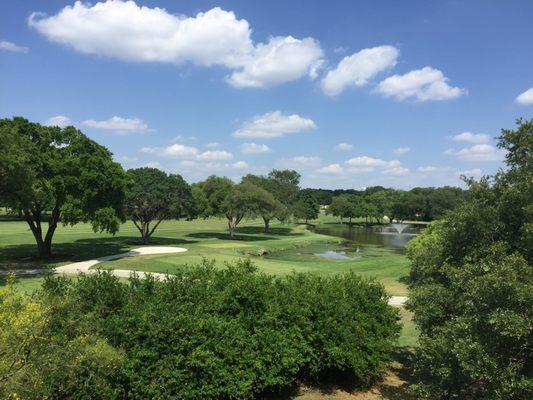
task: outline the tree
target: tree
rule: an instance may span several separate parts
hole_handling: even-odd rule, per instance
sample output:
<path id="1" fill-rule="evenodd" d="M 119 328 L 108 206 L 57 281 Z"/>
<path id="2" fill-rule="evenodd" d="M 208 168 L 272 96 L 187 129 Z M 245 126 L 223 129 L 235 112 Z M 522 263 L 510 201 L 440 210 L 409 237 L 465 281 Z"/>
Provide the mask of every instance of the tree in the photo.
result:
<path id="1" fill-rule="evenodd" d="M 147 244 L 154 232 L 163 220 L 178 219 L 191 216 L 194 212 L 193 201 L 189 185 L 183 179 L 180 175 L 168 174 L 155 168 L 145 168 L 131 169 L 127 173 L 133 183 L 127 192 L 125 203 L 125 210 L 127 215 L 133 222 L 141 234 L 143 243 Z"/>
<path id="2" fill-rule="evenodd" d="M 264 197 L 269 194 L 262 189 L 248 182 L 244 182 L 232 187 L 222 204 L 221 209 L 226 217 L 227 218 L 230 238 L 235 238 L 234 232 L 237 226 L 246 215 L 252 216 L 260 214 L 262 206 L 264 208 Z"/>
<path id="3" fill-rule="evenodd" d="M 37 243 L 38 253 L 41 258 L 49 258 L 52 254 L 52 239 L 59 222 L 72 225 L 81 222 L 91 222 L 94 231 L 118 232 L 120 222 L 124 220 L 122 206 L 128 181 L 122 167 L 112 160 L 112 155 L 107 149 L 88 138 L 82 132 L 71 126 L 64 128 L 42 126 L 19 117 L 0 120 L 0 202 L 16 212 L 20 212 L 29 226 Z M 43 224 L 47 218 L 48 226 L 45 234 Z"/>
<path id="4" fill-rule="evenodd" d="M 411 261 L 409 308 L 414 311 L 414 319 L 420 330 L 420 345 L 414 372 L 420 384 L 414 385 L 421 396 L 434 398 L 495 399 L 530 399 L 533 393 L 532 363 L 533 279 L 533 208 L 530 203 L 533 196 L 533 121 L 519 121 L 517 130 L 503 130 L 498 145 L 507 151 L 506 159 L 508 170 L 478 181 L 469 180 L 470 193 L 468 197 L 440 220 L 431 224 L 422 235 L 410 242 L 406 252 Z"/>
<path id="5" fill-rule="evenodd" d="M 304 219 L 307 225 L 309 219 L 314 219 L 318 218 L 319 212 L 319 204 L 315 197 L 314 197 L 312 193 L 305 190 L 302 190 L 299 194 L 299 200 L 294 204 L 293 209 L 293 213 L 295 217 L 300 219 Z"/>
<path id="6" fill-rule="evenodd" d="M 199 187 L 203 193 L 203 197 L 198 193 L 196 193 L 197 198 L 202 198 L 202 200 L 206 206 L 202 214 L 205 218 L 213 216 L 223 216 L 225 213 L 222 207 L 224 201 L 230 192 L 234 184 L 229 178 L 223 177 L 218 177 L 214 175 L 210 175 L 206 180 L 193 185 L 195 187 Z"/>
<path id="7" fill-rule="evenodd" d="M 264 188 L 270 191 L 274 196 L 278 200 L 287 206 L 292 204 L 297 198 L 299 190 L 299 186 L 301 175 L 297 172 L 293 170 L 278 170 L 274 169 L 268 174 L 267 179 L 270 181 L 269 188 Z"/>
<path id="8" fill-rule="evenodd" d="M 354 217 L 360 216 L 361 211 L 359 205 L 359 196 L 352 195 L 348 194 L 344 194 L 333 198 L 331 203 L 326 212 L 327 213 L 340 217 L 341 223 L 342 225 L 343 218 L 349 218 L 349 224 L 351 224 Z"/>

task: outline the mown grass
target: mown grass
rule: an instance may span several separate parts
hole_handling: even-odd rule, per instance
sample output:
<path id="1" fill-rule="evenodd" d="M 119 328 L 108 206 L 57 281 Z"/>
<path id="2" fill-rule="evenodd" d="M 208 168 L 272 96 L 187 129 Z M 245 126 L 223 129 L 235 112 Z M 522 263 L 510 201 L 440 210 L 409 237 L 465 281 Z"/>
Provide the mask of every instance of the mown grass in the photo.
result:
<path id="1" fill-rule="evenodd" d="M 214 259 L 219 266 L 246 257 L 250 257 L 262 272 L 281 275 L 297 272 L 307 272 L 327 275 L 353 271 L 364 276 L 376 278 L 385 285 L 389 293 L 395 295 L 404 295 L 408 292 L 402 281 L 408 270 L 408 261 L 403 255 L 385 251 L 380 256 L 350 260 L 329 260 L 316 257 L 312 260 L 304 257 L 300 260 L 286 254 L 282 251 L 312 245 L 335 246 L 341 239 L 314 233 L 306 229 L 305 225 L 282 225 L 274 222 L 268 234 L 263 233 L 261 220 L 247 220 L 238 228 L 236 240 L 230 240 L 226 231 L 225 219 L 213 218 L 205 220 L 183 221 L 166 221 L 161 224 L 151 241 L 152 245 L 178 246 L 187 248 L 188 252 L 175 254 L 142 256 L 99 264 L 99 268 L 126 269 L 152 272 L 173 273 L 186 264 L 192 265 L 201 262 L 203 258 Z M 57 257 L 47 262 L 35 259 L 35 247 L 33 236 L 23 221 L 1 221 L 0 226 L 0 268 L 43 268 L 125 252 L 141 245 L 137 230 L 131 222 L 124 223 L 116 236 L 103 233 L 94 233 L 89 225 L 81 224 L 71 227 L 60 226 L 55 234 L 53 250 Z M 39 285 L 39 278 L 20 279 L 26 289 Z M 336 221 L 330 217 L 322 215 L 317 223 L 332 223 Z M 260 250 L 270 253 L 268 257 L 256 256 Z"/>

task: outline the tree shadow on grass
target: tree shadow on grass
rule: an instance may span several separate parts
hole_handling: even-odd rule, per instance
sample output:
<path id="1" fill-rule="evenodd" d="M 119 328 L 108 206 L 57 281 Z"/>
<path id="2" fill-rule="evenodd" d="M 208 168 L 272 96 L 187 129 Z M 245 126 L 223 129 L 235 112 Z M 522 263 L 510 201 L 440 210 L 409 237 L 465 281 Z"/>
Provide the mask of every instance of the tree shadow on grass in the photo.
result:
<path id="1" fill-rule="evenodd" d="M 296 232 L 292 229 L 287 227 L 271 227 L 268 232 L 265 233 L 263 227 L 248 226 L 244 227 L 238 228 L 238 233 L 247 234 L 263 234 L 281 236 L 294 236 L 303 235 L 303 232 Z"/>
<path id="2" fill-rule="evenodd" d="M 274 240 L 278 239 L 276 237 L 262 236 L 258 236 L 244 235 L 237 233 L 233 239 L 230 238 L 229 233 L 221 232 L 197 232 L 195 233 L 191 233 L 185 236 L 198 239 L 215 239 L 224 240 L 247 241 L 252 242 L 257 241 Z"/>
<path id="3" fill-rule="evenodd" d="M 37 258 L 37 248 L 35 244 L 25 244 L 8 246 L 0 248 L 0 269 L 18 269 L 55 267 L 58 263 L 69 261 L 76 262 L 127 252 L 133 247 L 137 247 L 144 246 L 139 237 L 133 236 L 117 236 L 115 237 L 81 239 L 68 243 L 58 243 L 52 245 L 52 250 L 54 254 L 51 259 L 45 260 Z M 196 241 L 174 238 L 153 237 L 147 245 L 172 246 L 196 243 Z"/>

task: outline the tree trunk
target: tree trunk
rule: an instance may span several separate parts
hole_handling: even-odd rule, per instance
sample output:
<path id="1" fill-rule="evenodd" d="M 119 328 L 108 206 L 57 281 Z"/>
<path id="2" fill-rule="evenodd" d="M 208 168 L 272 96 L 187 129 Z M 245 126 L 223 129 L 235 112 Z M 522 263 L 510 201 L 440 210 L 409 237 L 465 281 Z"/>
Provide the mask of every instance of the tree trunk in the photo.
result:
<path id="1" fill-rule="evenodd" d="M 33 211 L 24 210 L 24 216 L 33 234 L 37 244 L 38 254 L 39 258 L 44 259 L 50 258 L 52 254 L 51 249 L 52 238 L 59 218 L 59 211 L 57 207 L 53 211 L 49 223 L 49 227 L 45 239 L 43 240 L 41 221 L 41 215 L 40 210 L 31 210 Z"/>
<path id="2" fill-rule="evenodd" d="M 232 220 L 228 219 L 228 223 L 229 233 L 230 238 L 233 239 L 235 238 L 234 234 L 235 228 L 235 226 Z"/>
<path id="3" fill-rule="evenodd" d="M 343 222 L 343 218 L 341 215 L 340 219 L 340 223 L 342 226 Z"/>
<path id="4" fill-rule="evenodd" d="M 264 223 L 264 233 L 268 233 L 269 231 L 269 224 L 270 220 L 269 218 L 263 217 Z"/>
<path id="5" fill-rule="evenodd" d="M 352 218 L 350 215 L 349 220 L 349 224 L 351 227 L 352 223 Z"/>

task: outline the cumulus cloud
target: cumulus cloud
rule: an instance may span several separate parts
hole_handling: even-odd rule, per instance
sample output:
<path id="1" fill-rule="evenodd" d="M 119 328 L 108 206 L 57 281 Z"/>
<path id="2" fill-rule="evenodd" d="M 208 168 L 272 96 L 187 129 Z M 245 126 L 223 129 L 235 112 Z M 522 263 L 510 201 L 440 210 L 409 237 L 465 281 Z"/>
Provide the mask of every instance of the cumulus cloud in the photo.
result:
<path id="1" fill-rule="evenodd" d="M 268 146 L 264 144 L 248 143 L 243 143 L 240 147 L 241 153 L 246 154 L 252 154 L 267 153 L 271 151 L 271 150 Z"/>
<path id="2" fill-rule="evenodd" d="M 515 100 L 516 103 L 523 105 L 532 105 L 533 103 L 533 88 L 530 88 L 518 96 Z"/>
<path id="3" fill-rule="evenodd" d="M 221 145 L 220 143 L 216 142 L 210 142 L 206 144 L 206 147 L 209 149 L 215 149 L 220 147 Z"/>
<path id="4" fill-rule="evenodd" d="M 395 166 L 393 167 L 384 169 L 382 172 L 382 174 L 388 175 L 401 176 L 406 175 L 409 173 L 409 169 L 405 167 L 401 166 Z"/>
<path id="5" fill-rule="evenodd" d="M 224 10 L 218 7 L 192 16 L 173 15 L 162 8 L 139 6 L 133 1 L 107 0 L 93 5 L 79 1 L 60 10 L 56 15 L 46 16 L 41 13 L 31 13 L 28 24 L 50 40 L 66 45 L 81 53 L 99 55 L 127 61 L 158 62 L 180 64 L 188 62 L 203 66 L 221 65 L 234 71 L 226 78 L 234 87 L 268 87 L 299 78 L 310 73 L 322 56 L 319 44 L 312 38 L 297 39 L 292 37 L 272 37 L 265 43 L 254 44 L 251 38 L 251 29 L 246 19 L 238 19 L 234 12 Z"/>
<path id="6" fill-rule="evenodd" d="M 319 157 L 311 156 L 296 156 L 294 157 L 281 159 L 279 163 L 282 167 L 292 169 L 305 168 L 309 168 L 318 167 L 321 161 Z"/>
<path id="7" fill-rule="evenodd" d="M 500 161 L 504 158 L 505 152 L 499 149 L 494 146 L 487 144 L 477 144 L 470 147 L 458 150 L 452 149 L 448 149 L 443 154 L 456 156 L 460 159 L 466 161 L 478 162 L 485 161 Z"/>
<path id="8" fill-rule="evenodd" d="M 339 151 L 348 151 L 352 150 L 354 146 L 352 144 L 344 143 L 340 143 L 334 146 L 334 150 Z"/>
<path id="9" fill-rule="evenodd" d="M 456 174 L 460 176 L 473 177 L 478 177 L 482 176 L 482 170 L 478 168 L 473 168 L 475 169 L 471 169 L 462 171 L 460 171 Z"/>
<path id="10" fill-rule="evenodd" d="M 161 168 L 161 164 L 159 162 L 155 161 L 150 161 L 144 165 L 144 167 L 153 168 Z"/>
<path id="11" fill-rule="evenodd" d="M 296 114 L 286 115 L 278 111 L 274 111 L 257 116 L 244 123 L 242 127 L 233 133 L 233 136 L 239 138 L 263 138 L 267 139 L 280 137 L 286 134 L 292 134 L 316 128 L 316 125 L 313 120 L 302 117 Z"/>
<path id="12" fill-rule="evenodd" d="M 391 97 L 401 101 L 412 98 L 422 102 L 427 101 L 435 101 L 452 100 L 468 93 L 466 90 L 458 87 L 453 87 L 448 84 L 448 80 L 440 70 L 427 66 L 421 69 L 411 71 L 403 75 L 394 75 L 387 78 L 380 82 L 376 89 L 377 92 L 382 94 L 386 97 Z"/>
<path id="13" fill-rule="evenodd" d="M 452 137 L 452 140 L 462 142 L 476 143 L 475 144 L 490 142 L 491 138 L 489 135 L 485 134 L 479 134 L 468 132 L 463 132 L 463 133 L 456 135 Z"/>
<path id="14" fill-rule="evenodd" d="M 330 164 L 321 168 L 320 167 L 317 171 L 318 173 L 327 174 L 331 174 L 335 175 L 342 174 L 346 171 L 344 169 L 340 164 L 336 163 L 334 164 Z"/>
<path id="15" fill-rule="evenodd" d="M 114 131 L 118 133 L 145 133 L 153 130 L 148 127 L 148 126 L 142 119 L 138 118 L 125 118 L 114 116 L 106 120 L 95 120 L 91 119 L 83 121 L 82 122 L 83 125 L 94 128 Z"/>
<path id="16" fill-rule="evenodd" d="M 233 86 L 240 88 L 245 87 L 266 88 L 297 79 L 307 75 L 315 79 L 318 74 L 317 70 L 321 64 L 322 51 L 317 41 L 312 38 L 306 38 L 301 40 L 289 37 L 271 37 L 267 44 L 259 43 L 248 57 L 244 60 L 242 68 L 227 77 L 227 81 Z"/>
<path id="17" fill-rule="evenodd" d="M 408 147 L 399 147 L 393 150 L 394 155 L 395 154 L 398 155 L 402 155 L 407 153 L 410 152 L 411 149 Z"/>
<path id="18" fill-rule="evenodd" d="M 323 92 L 328 95 L 333 96 L 340 94 L 343 90 L 349 86 L 362 86 L 368 83 L 368 81 L 380 72 L 391 68 L 396 65 L 399 54 L 399 50 L 392 46 L 386 45 L 364 49 L 350 56 L 344 57 L 339 63 L 335 69 L 330 70 L 322 80 L 321 85 Z"/>
<path id="19" fill-rule="evenodd" d="M 14 43 L 7 41 L 0 41 L 0 50 L 22 53 L 28 53 L 30 48 L 26 47 L 17 45 Z"/>
<path id="20" fill-rule="evenodd" d="M 158 154 L 156 155 L 172 158 L 187 158 L 196 157 L 199 152 L 197 148 L 180 144 L 174 144 L 167 147 L 143 147 L 140 152 L 147 153 Z"/>
<path id="21" fill-rule="evenodd" d="M 346 161 L 346 164 L 353 167 L 368 167 L 372 168 L 377 167 L 387 167 L 391 168 L 396 167 L 401 165 L 400 161 L 396 160 L 387 161 L 385 160 L 370 157 L 366 156 L 362 156 L 358 157 L 352 158 Z"/>
<path id="22" fill-rule="evenodd" d="M 72 121 L 69 117 L 61 115 L 57 115 L 59 116 L 54 116 L 47 119 L 44 123 L 47 126 L 57 126 L 62 128 L 67 126 L 72 125 Z"/>
<path id="23" fill-rule="evenodd" d="M 200 160 L 229 160 L 233 158 L 233 157 L 232 153 L 226 151 L 216 150 L 208 150 L 198 155 L 197 159 Z"/>

